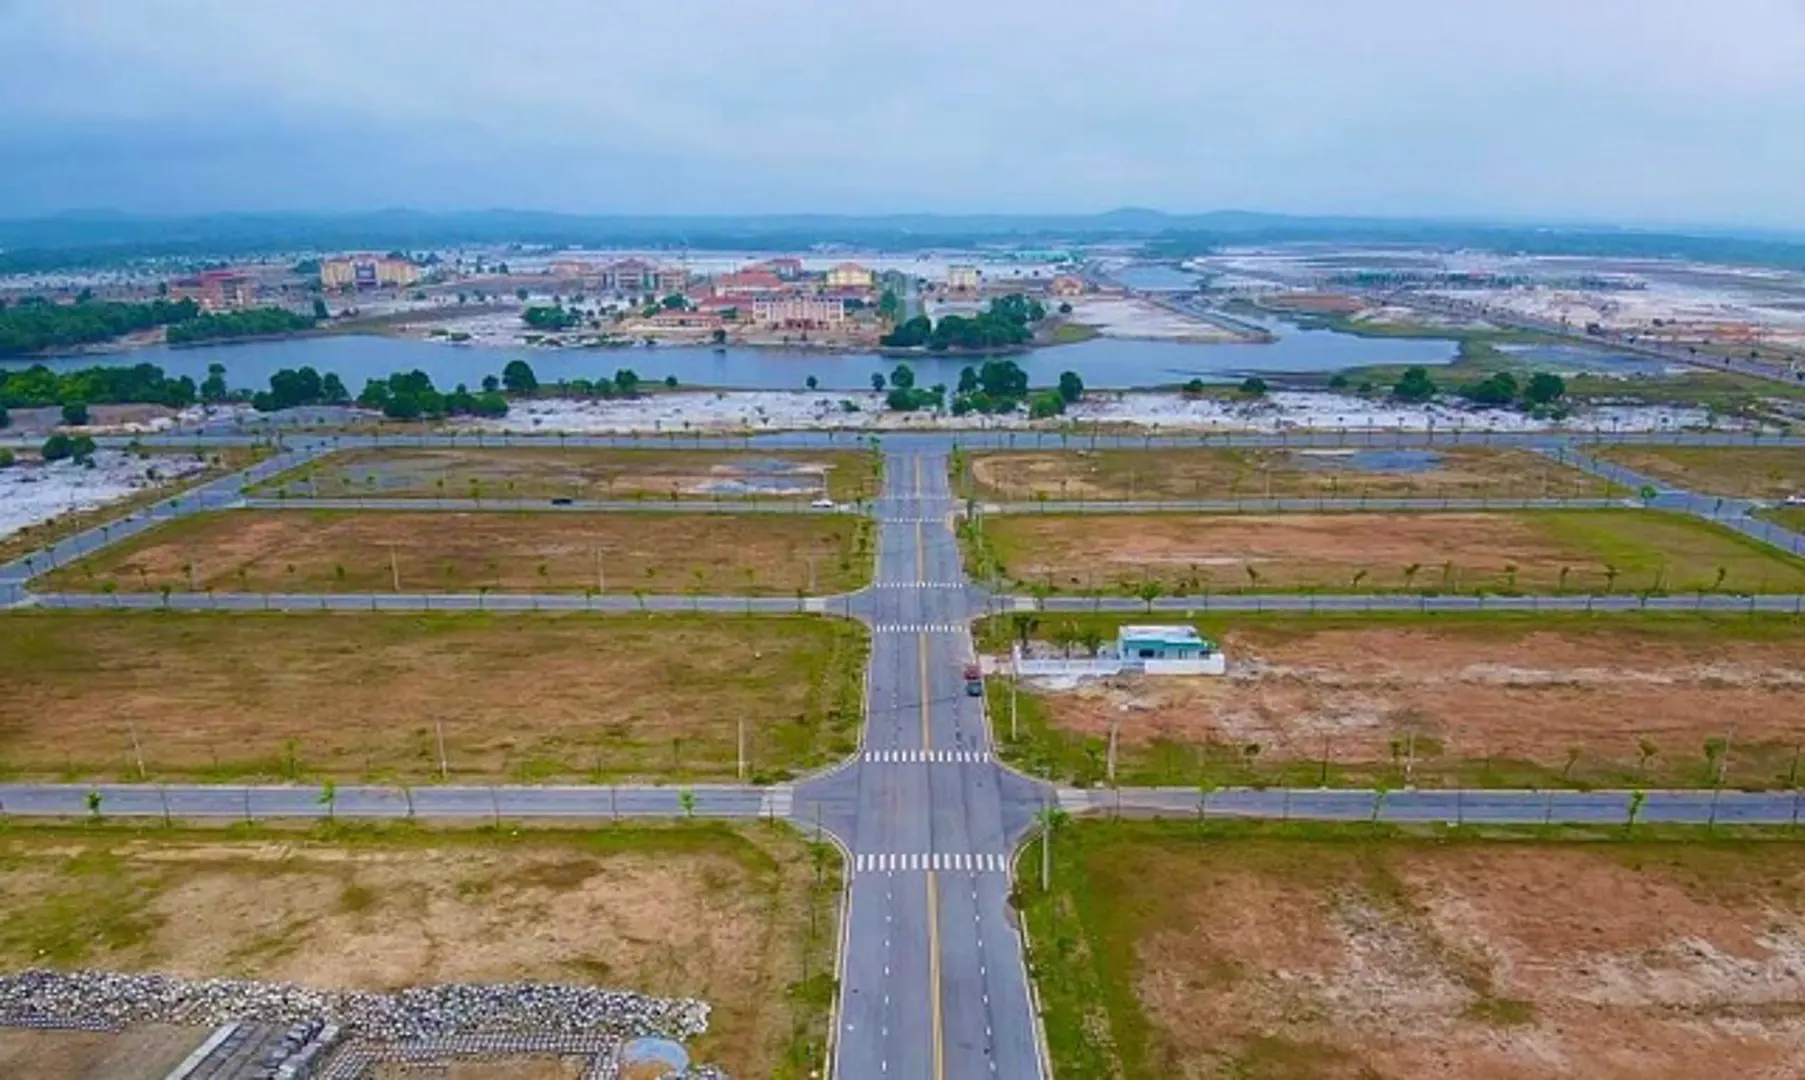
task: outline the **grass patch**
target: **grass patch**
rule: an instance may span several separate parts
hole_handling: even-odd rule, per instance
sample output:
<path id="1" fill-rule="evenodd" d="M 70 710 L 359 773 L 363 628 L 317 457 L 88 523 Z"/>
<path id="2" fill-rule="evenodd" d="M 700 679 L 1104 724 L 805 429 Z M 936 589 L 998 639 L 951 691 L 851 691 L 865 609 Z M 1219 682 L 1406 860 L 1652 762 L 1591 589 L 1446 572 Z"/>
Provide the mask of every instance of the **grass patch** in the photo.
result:
<path id="1" fill-rule="evenodd" d="M 1605 446 L 1593 451 L 1593 455 L 1672 485 L 1696 492 L 1757 500 L 1779 500 L 1805 491 L 1805 448 L 1793 447 L 1749 448 L 1703 448 L 1668 446 Z"/>
<path id="2" fill-rule="evenodd" d="M 1783 1026 L 1701 1037 L 1699 1023 L 1739 1015 L 1736 993 L 1680 1007 L 1656 994 L 1625 991 L 1601 1009 L 1575 972 L 1602 965 L 1643 963 L 1695 935 L 1723 943 L 1799 921 L 1805 851 L 1776 832 L 1734 834 L 1682 828 L 1626 836 L 1621 829 L 1497 830 L 1405 829 L 1359 825 L 1085 820 L 1062 827 L 1055 841 L 1051 890 L 1026 873 L 1015 894 L 1031 937 L 1030 968 L 1043 1006 L 1053 1064 L 1060 1075 L 1143 1078 L 1412 1076 L 1413 1049 L 1432 1042 L 1449 1075 L 1479 1075 L 1501 1027 L 1554 1051 L 1534 1061 L 1517 1058 L 1511 1076 L 1603 1075 L 1611 1059 L 1660 1038 L 1702 1066 L 1713 1054 L 1757 1062 L 1787 1043 Z M 1751 994 L 1763 979 L 1757 970 L 1731 979 Z"/>
<path id="3" fill-rule="evenodd" d="M 374 614 L 142 613 L 19 611 L 0 618 L 0 776 L 137 780 L 135 737 L 150 779 L 438 782 L 442 751 L 450 780 L 514 779 L 611 781 L 728 779 L 736 775 L 736 724 L 744 720 L 751 779 L 778 780 L 852 752 L 861 718 L 866 632 L 856 623 L 814 616 Z"/>
<path id="4" fill-rule="evenodd" d="M 1299 592 L 1542 595 L 1633 593 L 1790 593 L 1805 589 L 1805 563 L 1717 524 L 1687 515 L 1627 510 L 1237 514 L 1021 514 L 988 517 L 979 530 L 962 525 L 961 542 L 975 578 L 1000 579 L 1006 588 L 1050 594 L 1185 596 L 1218 593 Z"/>
<path id="5" fill-rule="evenodd" d="M 365 498 L 540 500 L 550 499 L 668 501 L 792 501 L 825 495 L 844 503 L 876 496 L 882 461 L 871 453 L 851 451 L 763 453 L 666 449 L 457 447 L 453 448 L 381 448 L 333 453 L 247 489 L 248 494 L 269 498 Z"/>
<path id="6" fill-rule="evenodd" d="M 0 967 L 89 967 L 166 971 L 192 978 L 227 975 L 381 990 L 428 983 L 525 979 L 602 984 L 662 995 L 694 995 L 711 1003 L 710 1031 L 694 1047 L 699 1058 L 743 1075 L 801 1080 L 823 1067 L 842 870 L 831 846 L 810 844 L 785 825 L 681 822 L 581 830 L 429 830 L 400 825 L 293 828 L 165 829 L 122 826 L 2 826 L 0 837 Z M 583 873 L 541 869 L 576 865 Z"/>
<path id="7" fill-rule="evenodd" d="M 988 706 L 1003 757 L 1026 772 L 1081 786 L 1104 784 L 1109 731 L 1118 727 L 1117 782 L 1152 786 L 1435 787 L 1560 789 L 1665 787 L 1791 789 L 1805 782 L 1800 739 L 1788 720 L 1805 702 L 1798 690 L 1805 622 L 1781 615 L 1523 613 L 1262 615 L 1237 613 L 1178 619 L 1224 645 L 1230 679 L 1125 677 L 1061 691 L 1011 690 L 1005 678 L 988 680 Z M 1144 616 L 1019 612 L 977 624 L 978 647 L 994 655 L 1022 636 L 1083 655 L 1085 639 L 1114 642 L 1117 628 Z"/>
<path id="8" fill-rule="evenodd" d="M 1457 447 L 1424 451 L 1239 449 L 1097 450 L 960 454 L 955 481 L 962 497 L 998 501 L 1071 501 L 1305 498 L 1349 499 L 1378 498 L 1600 498 L 1627 494 L 1622 488 L 1533 451 Z"/>
<path id="9" fill-rule="evenodd" d="M 856 589 L 869 580 L 872 542 L 870 519 L 851 515 L 706 515 L 646 512 L 604 514 L 403 512 L 298 510 L 237 510 L 193 515 L 159 526 L 45 577 L 45 588 L 72 591 L 298 593 L 426 592 L 437 593 L 604 591 L 608 593 L 793 596 L 800 592 L 835 593 Z"/>

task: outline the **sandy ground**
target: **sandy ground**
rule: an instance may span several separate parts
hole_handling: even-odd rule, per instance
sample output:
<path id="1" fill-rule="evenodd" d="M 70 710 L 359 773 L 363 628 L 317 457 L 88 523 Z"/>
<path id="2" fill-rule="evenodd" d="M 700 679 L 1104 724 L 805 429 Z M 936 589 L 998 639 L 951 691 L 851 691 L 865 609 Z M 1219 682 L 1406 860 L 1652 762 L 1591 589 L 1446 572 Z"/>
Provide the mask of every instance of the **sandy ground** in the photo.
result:
<path id="1" fill-rule="evenodd" d="M 46 436 L 55 430 L 87 433 L 93 435 L 125 435 L 158 433 L 180 427 L 190 427 L 203 422 L 242 415 L 251 415 L 255 412 L 245 405 L 195 406 L 180 410 L 154 405 L 95 405 L 90 407 L 90 424 L 82 427 L 65 427 L 61 422 L 61 410 L 55 407 L 10 409 L 11 423 L 2 434 L 36 439 Z"/>
<path id="2" fill-rule="evenodd" d="M 1069 319 L 1077 323 L 1095 328 L 1103 337 L 1201 343 L 1221 343 L 1239 340 L 1239 335 L 1209 322 L 1185 316 L 1142 300 L 1117 297 L 1083 296 L 1065 299 L 1074 307 Z"/>
<path id="3" fill-rule="evenodd" d="M 712 1004 L 711 1030 L 697 1052 L 742 1076 L 770 1075 L 771 1056 L 789 1035 L 785 986 L 800 977 L 810 872 L 802 843 L 790 834 L 756 827 L 632 832 L 596 835 L 520 833 L 497 841 L 459 833 L 450 842 L 333 842 L 302 839 L 237 840 L 200 835 L 156 840 L 21 834 L 0 840 L 9 871 L 0 881 L 0 963 L 163 971 L 187 977 L 229 976 L 269 979 L 326 988 L 393 990 L 426 984 L 527 979 L 615 986 L 663 996 L 695 996 Z"/>
<path id="4" fill-rule="evenodd" d="M 1436 450 L 1356 450 L 1352 449 L 1099 451 L 978 453 L 969 456 L 970 487 L 977 498 L 1024 501 L 1039 496 L 1062 500 L 1257 498 L 1273 496 L 1376 497 L 1599 497 L 1613 490 L 1596 478 L 1529 451 L 1451 448 Z"/>
<path id="5" fill-rule="evenodd" d="M 1043 582 L 1066 592 L 1090 593 L 1132 588 L 1144 579 L 1163 583 L 1168 593 L 1266 589 L 1471 592 L 1476 589 L 1538 593 L 1645 589 L 1773 592 L 1805 587 L 1805 565 L 1748 543 L 1717 527 L 1682 515 L 1626 510 L 1587 511 L 1222 514 L 1013 514 L 988 517 L 984 534 L 1006 577 L 1022 583 Z"/>
<path id="6" fill-rule="evenodd" d="M 798 588 L 825 595 L 853 589 L 869 577 L 869 557 L 860 540 L 869 524 L 850 515 L 705 515 L 648 512 L 627 514 L 320 511 L 315 510 L 231 511 L 190 516 L 141 534 L 46 577 L 47 587 L 82 590 L 158 591 L 167 586 L 177 591 L 372 592 L 579 591 L 592 587 L 617 595 L 634 592 L 793 596 Z"/>
<path id="7" fill-rule="evenodd" d="M 1130 983 L 1152 1027 L 1155 1069 L 1138 1075 L 1195 1077 L 1283 1076 L 1344 1080 L 1404 1076 L 1417 1080 L 1692 1080 L 1709 1075 L 1782 1079 L 1805 1074 L 1805 911 L 1799 906 L 1805 868 L 1791 847 L 1700 849 L 1656 844 L 1399 846 L 1392 848 L 1250 840 L 1209 845 L 1141 844 L 1110 854 L 1109 882 L 1142 900 Z M 1136 882 L 1158 882 L 1156 897 Z"/>
<path id="8" fill-rule="evenodd" d="M 506 432 L 696 432 L 786 430 L 1030 429 L 1072 425 L 1135 426 L 1167 431 L 1275 432 L 1296 430 L 1515 431 L 1649 431 L 1738 426 L 1701 409 L 1662 406 L 1602 406 L 1579 409 L 1559 422 L 1502 410 L 1477 410 L 1442 404 L 1420 405 L 1396 404 L 1327 392 L 1281 391 L 1258 401 L 1228 401 L 1148 391 L 1091 392 L 1059 421 L 1030 422 L 1025 413 L 996 417 L 954 417 L 949 414 L 889 412 L 879 395 L 863 392 L 714 391 L 660 394 L 635 400 L 542 399 L 514 403 L 507 416 L 493 419 L 461 419 L 451 425 L 458 430 Z"/>
<path id="9" fill-rule="evenodd" d="M 206 462 L 188 454 L 157 454 L 145 457 L 117 450 L 100 450 L 95 454 L 92 468 L 67 460 L 45 464 L 35 458 L 22 458 L 10 468 L 0 469 L 0 539 L 67 513 L 93 510 L 205 470 Z"/>
<path id="10" fill-rule="evenodd" d="M 257 486 L 254 494 L 292 498 L 379 497 L 530 499 L 564 497 L 582 500 L 649 498 L 808 500 L 830 493 L 840 501 L 875 493 L 872 456 L 855 453 L 778 453 L 570 448 L 395 448 L 337 453 Z"/>
<path id="11" fill-rule="evenodd" d="M 1043 696 L 1055 728 L 1102 737 L 1116 723 L 1125 748 L 1145 747 L 1162 740 L 1186 744 L 1259 745 L 1263 764 L 1322 760 L 1348 766 L 1396 764 L 1398 752 L 1415 752 L 1424 782 L 1447 769 L 1492 759 L 1530 762 L 1580 778 L 1634 779 L 1640 772 L 1695 783 L 1710 771 L 1702 750 L 1708 737 L 1733 736 L 1729 776 L 1770 784 L 1784 777 L 1800 735 L 1794 718 L 1805 714 L 1805 639 L 1796 631 L 1765 641 L 1715 635 L 1708 625 L 1683 635 L 1615 631 L 1604 620 L 1571 630 L 1471 623 L 1462 628 L 1347 627 L 1312 632 L 1299 620 L 1286 633 L 1247 627 L 1224 635 L 1230 675 L 1223 679 L 1121 677 Z"/>
<path id="12" fill-rule="evenodd" d="M 21 775 L 136 779 L 134 737 L 151 778 L 227 779 L 331 776 L 426 783 L 438 780 L 442 749 L 451 780 L 514 779 L 732 778 L 736 767 L 736 723 L 744 719 L 751 771 L 798 769 L 848 751 L 861 713 L 857 697 L 865 652 L 858 629 L 841 621 L 799 616 L 442 616 L 279 614 L 171 615 L 19 612 L 0 625 L 0 764 Z"/>

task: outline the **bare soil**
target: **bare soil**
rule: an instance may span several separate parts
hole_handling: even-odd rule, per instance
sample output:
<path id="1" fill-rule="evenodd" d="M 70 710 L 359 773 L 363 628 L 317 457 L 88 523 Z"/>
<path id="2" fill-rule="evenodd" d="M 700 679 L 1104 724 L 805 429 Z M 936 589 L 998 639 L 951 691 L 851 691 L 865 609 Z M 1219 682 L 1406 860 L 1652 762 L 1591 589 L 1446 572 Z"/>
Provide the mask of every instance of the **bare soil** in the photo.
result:
<path id="1" fill-rule="evenodd" d="M 456 448 L 384 448 L 336 453 L 257 486 L 253 494 L 300 499 L 322 497 L 546 499 L 563 496 L 579 500 L 637 499 L 811 499 L 825 494 L 843 502 L 876 493 L 871 455 L 851 451 L 771 454 L 732 451 L 577 448 Z"/>
<path id="2" fill-rule="evenodd" d="M 851 623 L 810 616 L 587 616 L 176 614 L 17 612 L 0 623 L 0 772 L 15 775 L 137 779 L 135 738 L 150 778 L 362 778 L 423 783 L 439 780 L 441 735 L 450 779 L 729 778 L 736 770 L 736 725 L 743 720 L 753 775 L 805 768 L 849 751 L 860 716 L 859 683 L 866 651 L 862 632 Z"/>
<path id="3" fill-rule="evenodd" d="M 1273 497 L 1340 498 L 1593 498 L 1622 493 L 1604 481 L 1532 451 L 1473 448 L 1437 448 L 1431 451 L 1235 449 L 1188 449 L 981 453 L 971 456 L 967 489 L 974 497 L 1001 500 L 1129 500 L 1252 499 Z M 1372 466 L 1394 458 L 1397 463 L 1385 469 Z"/>
<path id="4" fill-rule="evenodd" d="M 1140 845 L 1108 856 L 1113 866 L 1132 855 L 1136 872 L 1109 878 L 1135 909 L 1132 987 L 1152 1030 L 1149 1076 L 1528 1080 L 1565 1077 L 1690 1080 L 1704 1076 L 1788 1077 L 1805 1074 L 1805 860 L 1794 846 L 1765 845 L 1758 851 L 1699 850 L 1675 845 L 1401 845 L 1390 849 L 1287 841 L 1235 841 L 1214 845 Z"/>
<path id="5" fill-rule="evenodd" d="M 151 1025 L 117 1033 L 36 1030 L 0 1027 L 0 1077 L 28 1080 L 163 1080 L 208 1034 L 207 1030 Z"/>
<path id="6" fill-rule="evenodd" d="M 1805 492 L 1805 448 L 1704 448 L 1661 446 L 1609 446 L 1595 451 L 1597 456 L 1662 481 L 1697 492 L 1747 498 L 1776 500 Z"/>
<path id="7" fill-rule="evenodd" d="M 769 827 L 698 826 L 592 834 L 523 833 L 511 838 L 471 834 L 334 840 L 293 836 L 239 839 L 190 833 L 152 836 L 15 833 L 0 839 L 0 964 L 10 968 L 43 964 L 281 980 L 319 987 L 385 990 L 449 982 L 528 980 L 596 984 L 661 995 L 698 997 L 712 1004 L 711 1028 L 698 1053 L 739 1075 L 768 1076 L 791 1033 L 788 986 L 802 977 L 812 876 L 804 844 L 791 832 Z M 833 940 L 830 909 L 824 937 Z"/>
<path id="8" fill-rule="evenodd" d="M 273 592 L 391 592 L 442 592 L 602 591 L 792 596 L 798 590 L 833 593 L 857 588 L 869 575 L 865 520 L 851 516 L 731 515 L 642 512 L 592 514 L 247 510 L 190 516 L 141 534 L 48 577 L 48 588 L 67 590 Z"/>
<path id="9" fill-rule="evenodd" d="M 1230 661 L 1228 678 L 1123 677 L 1044 694 L 1043 703 L 1053 728 L 1082 737 L 1105 737 L 1116 724 L 1127 765 L 1161 745 L 1257 748 L 1261 766 L 1320 763 L 1364 773 L 1410 767 L 1418 784 L 1472 780 L 1476 770 L 1532 767 L 1525 779 L 1563 777 L 1570 781 L 1702 783 L 1713 778 L 1706 740 L 1727 739 L 1726 778 L 1731 782 L 1784 784 L 1801 740 L 1797 718 L 1805 715 L 1805 628 L 1767 640 L 1713 640 L 1705 634 L 1673 638 L 1614 629 L 1607 619 L 1581 630 L 1543 631 L 1528 625 L 1477 632 L 1424 625 L 1314 630 L 1301 618 L 1281 630 L 1230 630 L 1222 644 Z"/>
<path id="10" fill-rule="evenodd" d="M 1144 581 L 1159 583 L 1166 594 L 1242 590 L 1503 592 L 1788 591 L 1805 586 L 1805 563 L 1743 540 L 1724 529 L 1683 515 L 1624 510 L 1495 512 L 1070 515 L 1032 513 L 988 518 L 985 541 L 1007 576 L 1024 585 L 1039 582 L 1069 592 L 1135 591 Z"/>

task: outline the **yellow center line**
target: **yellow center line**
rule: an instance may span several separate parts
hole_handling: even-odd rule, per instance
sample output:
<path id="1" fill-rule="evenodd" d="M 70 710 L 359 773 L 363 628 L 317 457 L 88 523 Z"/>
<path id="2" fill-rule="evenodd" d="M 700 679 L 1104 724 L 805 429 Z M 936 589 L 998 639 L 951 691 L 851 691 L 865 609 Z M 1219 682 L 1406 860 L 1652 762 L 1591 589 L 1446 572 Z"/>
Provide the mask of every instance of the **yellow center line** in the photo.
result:
<path id="1" fill-rule="evenodd" d="M 940 996 L 940 970 L 937 916 L 937 886 L 934 872 L 930 871 L 926 874 L 928 914 L 928 928 L 930 943 L 930 969 L 929 986 L 931 997 L 931 1014 L 933 1073 L 935 1080 L 942 1080 L 944 1074 L 942 1017 Z"/>

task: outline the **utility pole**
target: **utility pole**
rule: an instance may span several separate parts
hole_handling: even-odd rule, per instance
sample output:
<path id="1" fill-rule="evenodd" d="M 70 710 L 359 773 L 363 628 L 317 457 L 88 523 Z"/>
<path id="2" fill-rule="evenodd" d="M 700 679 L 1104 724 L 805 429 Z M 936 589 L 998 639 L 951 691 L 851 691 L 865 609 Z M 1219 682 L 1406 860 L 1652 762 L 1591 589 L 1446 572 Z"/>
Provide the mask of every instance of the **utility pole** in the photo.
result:
<path id="1" fill-rule="evenodd" d="M 1041 885 L 1043 893 L 1050 891 L 1050 872 L 1051 864 L 1050 847 L 1052 836 L 1053 815 L 1050 800 L 1043 811 L 1041 846 L 1042 861 L 1041 870 Z"/>
<path id="2" fill-rule="evenodd" d="M 1119 720 L 1112 717 L 1110 728 L 1106 757 L 1106 772 L 1108 782 L 1113 788 L 1116 784 L 1116 772 Z"/>
<path id="3" fill-rule="evenodd" d="M 448 779 L 448 762 L 442 723 L 442 719 L 435 717 L 436 738 L 442 783 Z"/>
<path id="4" fill-rule="evenodd" d="M 746 777 L 745 739 L 745 728 L 743 715 L 737 721 L 736 747 L 737 759 L 737 775 L 740 782 L 744 784 Z"/>
<path id="5" fill-rule="evenodd" d="M 391 570 L 392 587 L 392 591 L 398 594 L 401 591 L 400 586 L 398 566 L 398 560 L 395 547 L 391 544 L 389 547 L 389 558 Z"/>
<path id="6" fill-rule="evenodd" d="M 605 593 L 605 581 L 601 551 L 598 545 L 594 550 L 595 567 L 596 571 L 597 589 L 598 594 Z"/>
<path id="7" fill-rule="evenodd" d="M 1018 724 L 1017 691 L 1019 672 L 1018 660 L 1020 647 L 1019 643 L 1012 646 L 1012 654 L 1010 688 L 1010 737 L 1012 743 L 1018 741 Z"/>

